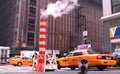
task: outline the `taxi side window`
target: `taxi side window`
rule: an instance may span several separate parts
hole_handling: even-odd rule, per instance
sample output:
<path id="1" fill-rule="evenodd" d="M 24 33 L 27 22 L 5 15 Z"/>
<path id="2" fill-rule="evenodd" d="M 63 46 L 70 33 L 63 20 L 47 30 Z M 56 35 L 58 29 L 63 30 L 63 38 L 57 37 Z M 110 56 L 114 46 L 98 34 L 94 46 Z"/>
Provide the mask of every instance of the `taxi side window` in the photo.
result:
<path id="1" fill-rule="evenodd" d="M 23 59 L 28 60 L 32 60 L 30 58 L 26 57 Z"/>
<path id="2" fill-rule="evenodd" d="M 30 60 L 30 59 L 26 57 L 22 57 L 22 59 L 26 60 Z"/>
<path id="3" fill-rule="evenodd" d="M 25 57 L 25 60 L 29 60 L 29 58 Z"/>
<path id="4" fill-rule="evenodd" d="M 22 57 L 22 59 L 25 59 L 25 57 Z"/>
<path id="5" fill-rule="evenodd" d="M 91 49 L 87 50 L 88 54 L 96 54 L 97 52 Z"/>
<path id="6" fill-rule="evenodd" d="M 78 56 L 82 55 L 82 52 L 76 52 L 72 55 L 74 56 Z"/>

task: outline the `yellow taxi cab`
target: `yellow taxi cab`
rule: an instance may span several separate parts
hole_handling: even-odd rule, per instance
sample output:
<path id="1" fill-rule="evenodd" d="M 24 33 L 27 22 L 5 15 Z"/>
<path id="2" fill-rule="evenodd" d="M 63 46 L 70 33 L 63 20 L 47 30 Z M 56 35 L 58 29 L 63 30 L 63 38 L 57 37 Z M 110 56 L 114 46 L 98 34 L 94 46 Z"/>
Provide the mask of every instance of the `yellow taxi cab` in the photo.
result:
<path id="1" fill-rule="evenodd" d="M 88 67 L 97 67 L 98 70 L 103 70 L 107 67 L 116 65 L 116 60 L 113 59 L 112 54 L 99 54 L 95 51 L 92 49 L 84 49 L 82 50 L 75 50 L 68 53 L 65 57 L 59 58 L 55 61 L 57 61 L 57 65 L 58 69 L 65 67 L 68 67 L 72 69 L 70 70 L 73 70 L 78 67 L 79 64 L 82 60 L 86 60 L 88 63 Z"/>
<path id="2" fill-rule="evenodd" d="M 27 57 L 13 57 L 9 59 L 9 64 L 16 66 L 32 66 L 32 59 Z"/>

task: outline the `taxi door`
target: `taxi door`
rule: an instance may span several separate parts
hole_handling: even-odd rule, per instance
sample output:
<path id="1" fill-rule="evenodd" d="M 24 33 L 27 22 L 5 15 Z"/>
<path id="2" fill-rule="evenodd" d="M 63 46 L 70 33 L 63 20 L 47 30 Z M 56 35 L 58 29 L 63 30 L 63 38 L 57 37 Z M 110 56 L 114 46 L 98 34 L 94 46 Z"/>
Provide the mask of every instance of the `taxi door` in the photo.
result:
<path id="1" fill-rule="evenodd" d="M 66 66 L 70 66 L 71 65 L 71 61 L 72 53 L 68 53 L 68 54 L 63 60 L 63 65 Z"/>
<path id="2" fill-rule="evenodd" d="M 73 56 L 71 58 L 71 66 L 78 66 L 79 62 L 82 58 L 82 52 L 74 52 Z"/>
<path id="3" fill-rule="evenodd" d="M 32 60 L 30 58 L 24 57 L 22 59 L 22 64 L 25 65 L 32 65 Z"/>
<path id="4" fill-rule="evenodd" d="M 26 59 L 26 65 L 28 65 L 32 66 L 32 59 L 28 58 L 24 58 Z"/>
<path id="5" fill-rule="evenodd" d="M 22 57 L 21 59 L 22 65 L 26 65 L 27 62 L 25 57 Z"/>

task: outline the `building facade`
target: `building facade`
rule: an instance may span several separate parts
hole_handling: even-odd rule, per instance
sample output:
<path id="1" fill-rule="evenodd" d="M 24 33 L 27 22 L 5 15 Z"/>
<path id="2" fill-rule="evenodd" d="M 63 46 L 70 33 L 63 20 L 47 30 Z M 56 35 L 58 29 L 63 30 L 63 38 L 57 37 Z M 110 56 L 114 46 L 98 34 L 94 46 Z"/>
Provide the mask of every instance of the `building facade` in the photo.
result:
<path id="1" fill-rule="evenodd" d="M 47 21 L 47 32 L 46 49 L 55 50 L 59 50 L 65 52 L 73 50 L 76 45 L 84 44 L 88 41 L 89 44 L 90 42 L 93 48 L 94 49 L 102 51 L 104 49 L 103 32 L 103 25 L 100 19 L 102 15 L 102 5 L 101 1 L 97 0 L 78 0 L 80 5 L 80 7 L 74 9 L 68 14 L 60 16 L 62 17 L 57 17 L 55 20 L 52 16 L 48 16 Z M 27 48 L 38 48 L 39 42 L 39 31 L 40 9 L 46 9 L 49 2 L 50 3 L 54 3 L 58 0 L 18 0 L 12 1 L 14 0 L 10 0 L 6 1 L 8 2 L 4 1 L 6 5 L 1 5 L 2 8 L 0 10 L 1 10 L 0 15 L 2 16 L 0 22 L 2 25 L 0 28 L 4 28 L 4 30 L 2 29 L 0 29 L 3 35 L 0 39 L 1 45 L 6 46 L 22 48 L 22 47 Z M 84 38 L 83 33 L 85 31 L 87 31 L 87 34 Z"/>
<path id="2" fill-rule="evenodd" d="M 112 52 L 115 50 L 113 49 L 120 48 L 120 1 L 118 0 L 103 0 L 103 17 L 100 19 L 103 21 L 104 25 L 104 37 L 105 47 L 107 50 L 108 51 Z"/>
<path id="3" fill-rule="evenodd" d="M 5 28 L 2 30 L 1 28 L 1 33 L 3 33 L 3 38 L 2 36 L 0 40 L 2 40 L 1 43 L 1 45 L 5 46 L 16 47 L 18 46 L 25 47 L 35 48 L 37 44 L 37 39 L 36 39 L 38 35 L 36 34 L 38 33 L 36 33 L 38 29 L 37 29 L 39 25 L 40 11 L 37 9 L 40 9 L 40 2 L 35 0 L 19 0 L 11 1 L 13 0 L 9 0 L 6 2 L 2 1 L 6 4 L 2 6 L 1 7 L 1 24 L 3 23 L 4 26 L 1 26 L 2 29 L 5 25 Z M 6 13 L 3 13 L 4 12 Z"/>

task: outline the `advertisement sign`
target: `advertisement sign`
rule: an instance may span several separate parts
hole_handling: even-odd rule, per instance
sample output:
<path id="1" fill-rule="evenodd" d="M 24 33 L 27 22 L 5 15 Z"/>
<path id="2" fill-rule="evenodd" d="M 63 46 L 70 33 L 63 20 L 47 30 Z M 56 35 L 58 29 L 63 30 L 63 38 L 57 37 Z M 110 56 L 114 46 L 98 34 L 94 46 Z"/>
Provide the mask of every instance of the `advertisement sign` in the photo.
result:
<path id="1" fill-rule="evenodd" d="M 84 45 L 79 45 L 77 46 L 77 50 L 83 49 L 87 49 L 91 48 L 91 45 L 89 44 L 82 44 Z"/>
<path id="2" fill-rule="evenodd" d="M 120 37 L 120 26 L 116 26 L 118 27 L 111 27 L 110 30 L 110 38 L 115 37 Z"/>

